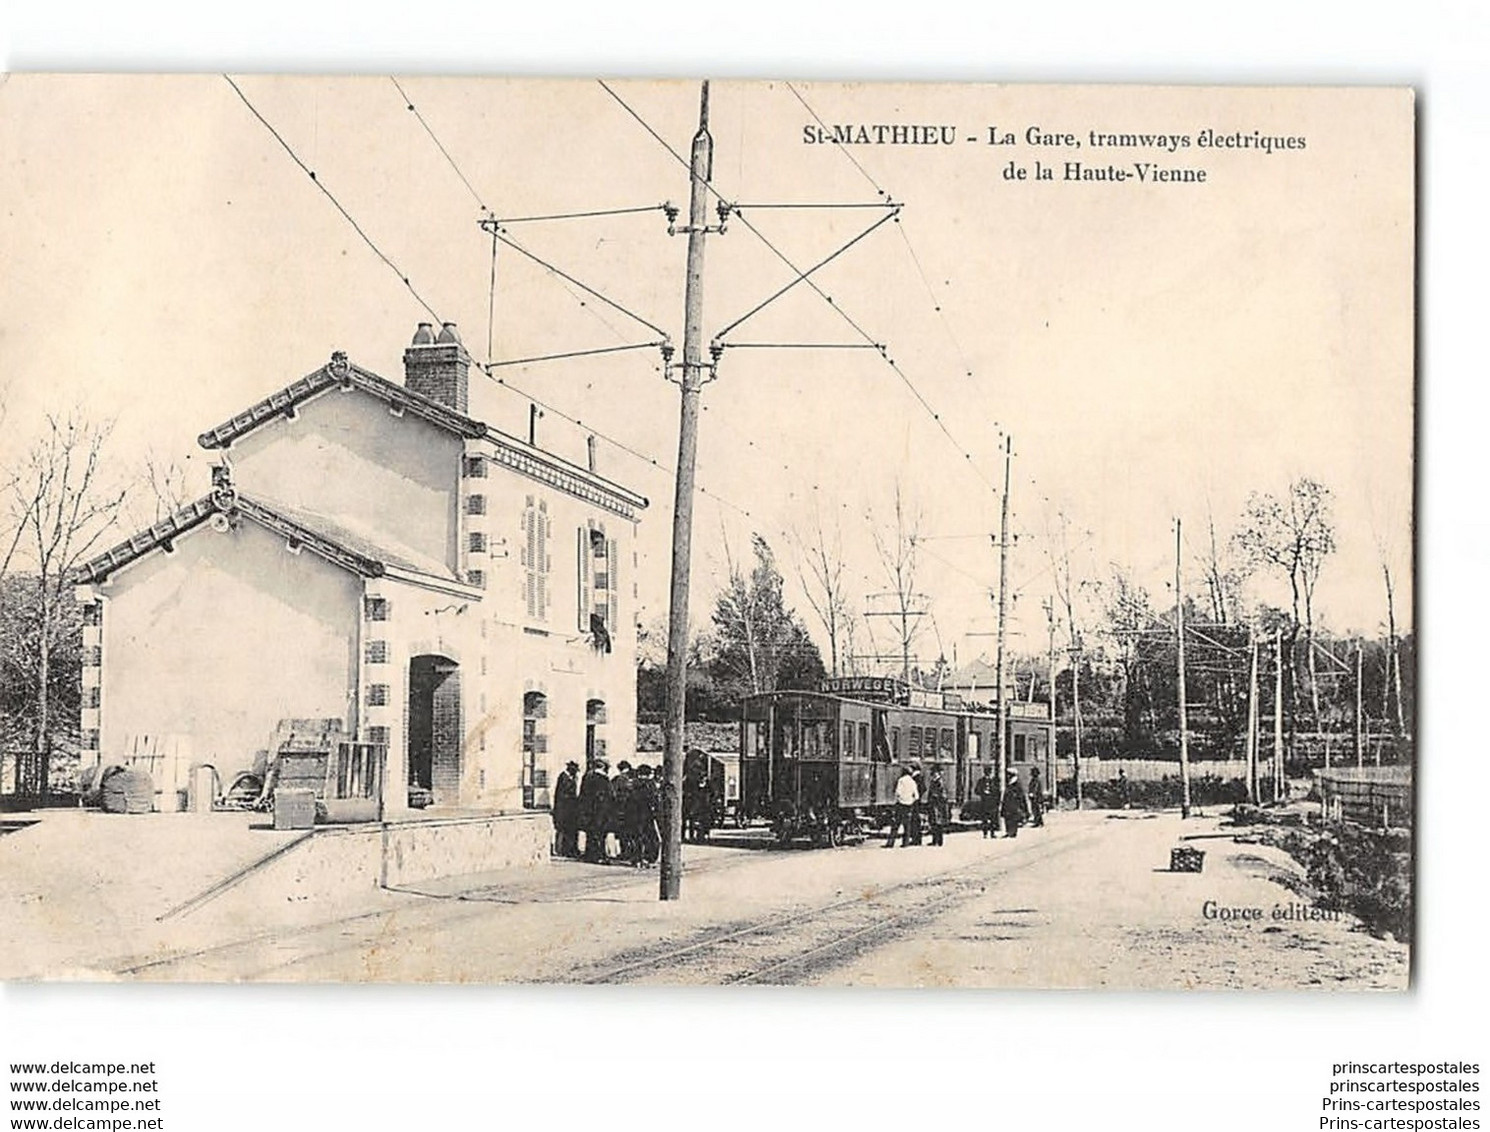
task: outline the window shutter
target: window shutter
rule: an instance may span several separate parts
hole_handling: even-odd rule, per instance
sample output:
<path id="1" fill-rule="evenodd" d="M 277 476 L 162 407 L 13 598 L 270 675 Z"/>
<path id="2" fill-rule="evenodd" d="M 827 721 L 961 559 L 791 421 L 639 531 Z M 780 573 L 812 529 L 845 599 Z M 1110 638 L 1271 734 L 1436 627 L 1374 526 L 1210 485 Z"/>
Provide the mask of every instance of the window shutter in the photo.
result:
<path id="1" fill-rule="evenodd" d="M 526 616 L 530 619 L 536 619 L 539 615 L 537 575 L 541 549 L 538 543 L 538 514 L 530 495 L 524 514 L 524 560 L 525 572 L 524 576 Z"/>
<path id="2" fill-rule="evenodd" d="M 582 632 L 587 632 L 589 628 L 590 582 L 589 559 L 589 538 L 587 526 L 580 526 L 577 532 L 577 586 L 578 590 L 577 611 L 578 628 Z"/>
<path id="3" fill-rule="evenodd" d="M 607 627 L 613 638 L 619 638 L 620 624 L 618 617 L 619 609 L 619 590 L 617 540 L 611 539 L 607 544 L 608 604 Z"/>

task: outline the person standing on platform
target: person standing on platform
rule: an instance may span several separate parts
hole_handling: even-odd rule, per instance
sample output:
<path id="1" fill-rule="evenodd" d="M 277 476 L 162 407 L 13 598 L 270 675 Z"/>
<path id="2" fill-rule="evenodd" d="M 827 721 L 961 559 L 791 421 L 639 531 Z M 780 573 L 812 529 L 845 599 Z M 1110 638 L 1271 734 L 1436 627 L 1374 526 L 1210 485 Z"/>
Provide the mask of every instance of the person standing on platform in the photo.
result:
<path id="1" fill-rule="evenodd" d="M 560 857 L 573 858 L 578 856 L 579 805 L 578 800 L 578 763 L 571 759 L 556 779 L 552 804 L 552 818 L 555 829 L 556 842 L 555 851 Z"/>
<path id="2" fill-rule="evenodd" d="M 611 785 L 607 773 L 608 765 L 605 759 L 597 758 L 591 764 L 580 783 L 579 804 L 580 826 L 585 835 L 584 859 L 594 863 L 604 863 L 605 857 L 604 845 L 607 821 L 611 807 Z"/>
<path id="3" fill-rule="evenodd" d="M 652 767 L 646 764 L 637 767 L 628 800 L 628 823 L 632 840 L 632 855 L 630 859 L 636 867 L 650 867 L 656 863 L 660 854 L 660 797 Z"/>
<path id="4" fill-rule="evenodd" d="M 912 772 L 909 767 L 902 767 L 895 788 L 895 803 L 888 839 L 884 847 L 893 848 L 898 829 L 902 835 L 901 847 L 908 847 L 911 843 L 911 829 L 919 794 Z"/>
<path id="5" fill-rule="evenodd" d="M 999 794 L 997 781 L 992 771 L 986 768 L 974 788 L 975 795 L 979 800 L 979 811 L 983 838 L 991 838 L 996 836 L 999 816 L 998 810 Z"/>
<path id="6" fill-rule="evenodd" d="M 950 822 L 950 804 L 939 768 L 933 768 L 926 795 L 926 808 L 932 846 L 942 846 L 944 842 L 944 833 Z"/>
<path id="7" fill-rule="evenodd" d="M 917 799 L 911 810 L 911 843 L 918 846 L 923 843 L 924 830 L 926 825 L 925 817 L 927 788 L 924 770 L 918 766 L 914 770 L 913 779 L 916 789 Z"/>
<path id="8" fill-rule="evenodd" d="M 1007 772 L 1007 779 L 1000 808 L 1003 818 L 1006 837 L 1016 837 L 1020 827 L 1028 818 L 1030 813 L 1029 804 L 1023 788 L 1019 782 L 1017 771 L 1011 767 Z"/>
<path id="9" fill-rule="evenodd" d="M 1043 827 L 1043 815 L 1045 807 L 1045 797 L 1039 767 L 1035 766 L 1031 770 L 1028 791 L 1028 797 L 1031 819 L 1031 827 Z"/>

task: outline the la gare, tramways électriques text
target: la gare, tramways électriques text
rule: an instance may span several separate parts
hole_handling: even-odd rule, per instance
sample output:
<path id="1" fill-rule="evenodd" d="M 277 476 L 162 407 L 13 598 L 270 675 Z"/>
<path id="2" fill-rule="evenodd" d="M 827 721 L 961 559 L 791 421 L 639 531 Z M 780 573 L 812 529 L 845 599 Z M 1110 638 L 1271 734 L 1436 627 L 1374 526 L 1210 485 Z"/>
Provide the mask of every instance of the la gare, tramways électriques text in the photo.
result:
<path id="1" fill-rule="evenodd" d="M 920 124 L 856 123 L 827 125 L 820 122 L 802 126 L 802 142 L 809 145 L 881 145 L 954 146 L 958 141 L 996 146 L 1024 146 L 1040 148 L 1156 149 L 1173 155 L 1184 149 L 1260 152 L 1264 154 L 1307 149 L 1307 140 L 1304 136 L 1263 134 L 1260 130 L 1219 130 L 1207 127 L 1195 134 L 1156 132 L 1113 132 L 1091 129 L 1084 135 L 1032 125 L 1020 132 L 995 125 L 965 135 L 956 124 Z"/>

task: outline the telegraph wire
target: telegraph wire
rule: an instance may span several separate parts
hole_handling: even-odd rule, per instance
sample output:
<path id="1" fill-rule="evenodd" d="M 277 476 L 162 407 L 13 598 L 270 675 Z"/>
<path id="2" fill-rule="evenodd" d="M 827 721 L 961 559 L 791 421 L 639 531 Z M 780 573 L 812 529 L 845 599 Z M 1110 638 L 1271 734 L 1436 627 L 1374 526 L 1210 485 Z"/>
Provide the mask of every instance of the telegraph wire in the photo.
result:
<path id="1" fill-rule="evenodd" d="M 252 114 L 279 143 L 289 157 L 301 168 L 336 207 L 343 217 L 385 264 L 390 267 L 435 321 L 442 322 L 439 313 L 421 297 L 410 281 L 367 235 L 355 219 L 317 179 L 315 174 L 299 157 L 295 151 L 259 111 L 230 76 L 223 74 L 224 78 Z M 577 418 L 538 398 L 507 381 L 492 374 L 491 368 L 501 363 L 475 363 L 489 378 L 558 417 L 574 424 L 644 463 L 660 469 L 671 476 L 672 470 L 657 460 L 613 437 L 586 426 Z M 701 487 L 700 491 L 749 517 L 749 512 Z M 654 343 L 622 347 L 629 350 Z"/>
<path id="2" fill-rule="evenodd" d="M 999 494 L 997 486 L 978 468 L 971 455 L 957 440 L 937 411 L 883 346 L 814 281 L 810 278 L 744 215 L 737 215 L 736 219 L 785 265 L 797 277 L 794 282 L 804 282 L 816 293 L 866 342 L 876 345 L 881 356 L 931 418 L 953 447 L 963 458 L 976 477 L 995 495 Z M 691 170 L 688 162 L 636 111 L 603 80 L 597 80 L 602 88 L 650 135 L 686 169 Z M 711 181 L 704 185 L 721 203 L 730 204 Z"/>
<path id="3" fill-rule="evenodd" d="M 483 226 L 490 221 L 493 237 L 489 293 L 488 361 L 493 355 L 495 293 L 497 274 L 498 221 L 470 180 L 395 78 L 388 77 L 403 99 L 408 110 L 415 114 L 425 132 L 486 215 Z M 539 264 L 559 281 L 580 306 L 588 311 L 619 341 L 625 342 L 625 337 L 597 310 L 586 303 L 570 286 L 570 282 L 608 303 L 608 299 L 551 265 L 538 260 Z M 666 210 L 661 204 L 616 210 L 599 210 L 589 213 L 575 213 L 572 217 Z M 568 219 L 569 215 L 556 214 L 551 216 L 523 217 L 499 222 L 503 224 L 535 220 Z M 511 244 L 517 250 L 536 259 L 523 249 Z M 646 324 L 657 333 L 665 332 Z"/>
<path id="4" fill-rule="evenodd" d="M 691 164 L 648 123 L 604 80 L 596 80 L 601 88 L 614 100 L 686 170 L 692 175 Z"/>
<path id="5" fill-rule="evenodd" d="M 949 321 L 922 262 L 902 223 L 896 223 L 902 240 L 931 302 L 933 309 L 959 360 L 966 376 L 982 388 L 967 353 Z M 869 172 L 853 153 L 840 141 L 832 136 L 831 130 L 793 83 L 787 82 L 787 88 L 822 129 L 826 130 L 838 149 L 881 196 L 889 200 L 890 194 Z M 983 388 L 983 395 L 987 398 L 987 390 Z"/>
<path id="6" fill-rule="evenodd" d="M 224 72 L 223 77 L 246 107 L 273 137 L 298 167 L 303 171 L 357 233 L 369 248 L 400 280 L 415 299 L 437 322 L 441 320 L 434 308 L 416 290 L 408 277 L 378 246 L 368 235 L 329 189 L 323 184 L 278 131 L 268 121 L 231 77 Z"/>
<path id="7" fill-rule="evenodd" d="M 712 337 L 715 342 L 720 342 L 726 335 L 800 283 L 809 281 L 810 276 L 849 250 L 884 224 L 899 215 L 899 205 L 830 254 L 785 285 L 743 315 L 731 322 Z"/>
<path id="8" fill-rule="evenodd" d="M 858 160 L 836 137 L 832 137 L 832 132 L 825 122 L 807 102 L 792 82 L 786 82 L 786 87 L 793 94 L 819 126 L 828 132 L 834 143 L 879 194 L 888 199 L 890 195 L 868 172 Z"/>
<path id="9" fill-rule="evenodd" d="M 520 358 L 488 361 L 483 368 L 491 369 L 551 361 L 608 354 L 661 346 L 662 342 L 652 341 L 570 351 Z"/>
<path id="10" fill-rule="evenodd" d="M 499 224 L 494 221 L 483 221 L 483 227 L 490 225 L 489 229 L 502 244 L 509 247 L 619 312 L 670 341 L 670 336 L 666 331 L 597 290 L 574 277 L 525 248 L 503 232 Z"/>
<path id="11" fill-rule="evenodd" d="M 668 206 L 664 204 L 637 206 L 609 209 L 593 210 L 565 213 L 536 215 L 510 218 L 504 217 L 496 218 L 501 225 L 616 216 L 656 212 L 666 212 Z"/>
<path id="12" fill-rule="evenodd" d="M 413 113 L 420 124 L 475 200 L 481 211 L 490 215 L 491 210 L 487 207 L 478 192 L 443 145 L 396 77 L 389 75 L 390 81 L 403 99 L 409 112 Z"/>
<path id="13" fill-rule="evenodd" d="M 538 406 L 546 412 L 574 425 L 641 463 L 671 477 L 676 473 L 668 464 L 609 434 L 585 424 L 582 419 L 566 412 L 506 379 L 493 373 L 494 369 L 527 361 L 547 360 L 559 356 L 586 356 L 591 354 L 616 352 L 658 345 L 655 341 L 558 355 L 537 359 L 519 359 L 509 363 L 490 361 L 476 363 L 478 369 L 497 385 Z M 275 139 L 290 158 L 315 184 L 381 261 L 391 269 L 423 308 L 436 322 L 444 322 L 438 312 L 426 301 L 399 268 L 371 239 L 357 221 L 317 177 L 276 129 L 263 115 L 230 76 L 223 74 L 225 80 L 252 114 Z M 754 523 L 757 518 L 751 511 L 701 484 L 695 487 L 703 495 Z M 457 174 L 480 203 L 480 198 L 423 118 L 405 96 L 408 107 L 420 120 L 425 129 Z M 522 248 L 515 248 L 554 274 L 573 283 L 609 303 L 608 299 Z M 771 524 L 789 544 L 793 536 L 784 527 Z M 613 303 L 619 310 L 662 334 L 659 329 Z M 598 313 L 591 310 L 618 337 L 622 337 Z M 495 284 L 495 254 L 492 267 L 493 289 Z M 868 582 L 868 575 L 855 571 Z M 498 233 L 493 230 L 494 244 Z M 508 239 L 502 241 L 517 247 Z"/>

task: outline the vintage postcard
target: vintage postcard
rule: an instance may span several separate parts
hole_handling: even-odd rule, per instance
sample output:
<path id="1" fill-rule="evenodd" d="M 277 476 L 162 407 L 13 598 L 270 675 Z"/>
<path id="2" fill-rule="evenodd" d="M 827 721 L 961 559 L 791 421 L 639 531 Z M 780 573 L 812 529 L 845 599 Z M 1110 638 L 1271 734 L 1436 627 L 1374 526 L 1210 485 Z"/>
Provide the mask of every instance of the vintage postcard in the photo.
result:
<path id="1" fill-rule="evenodd" d="M 1408 987 L 1414 917 L 1415 101 L 1409 89 L 14 74 L 1 84 L 0 333 L 0 977 L 10 980 L 735 984 L 971 988 L 1399 990 Z"/>

